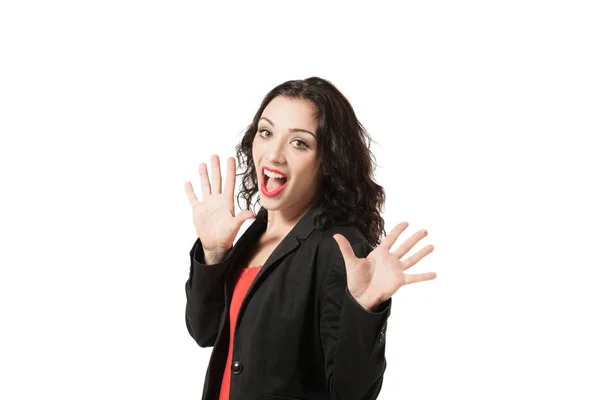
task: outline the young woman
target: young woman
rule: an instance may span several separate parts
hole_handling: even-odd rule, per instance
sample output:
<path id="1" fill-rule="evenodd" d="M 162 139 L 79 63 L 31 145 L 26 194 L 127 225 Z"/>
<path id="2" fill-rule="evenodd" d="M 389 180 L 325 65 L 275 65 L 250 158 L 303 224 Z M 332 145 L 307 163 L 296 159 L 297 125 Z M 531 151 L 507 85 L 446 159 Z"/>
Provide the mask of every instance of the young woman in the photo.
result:
<path id="1" fill-rule="evenodd" d="M 234 210 L 235 158 L 228 158 L 225 185 L 223 189 L 219 158 L 212 155 L 210 179 L 205 162 L 199 167 L 202 201 L 198 200 L 189 181 L 184 183 L 198 237 L 190 252 L 190 273 L 186 285 L 186 327 L 200 347 L 214 346 L 204 381 L 203 400 L 375 399 L 381 390 L 386 363 L 385 354 L 385 332 L 391 309 L 391 296 L 403 285 L 435 278 L 435 273 L 409 274 L 404 272 L 433 250 L 433 245 L 426 246 L 406 259 L 400 259 L 428 234 L 422 229 L 392 251 L 391 247 L 409 223 L 401 222 L 380 242 L 385 227 L 380 212 L 385 200 L 384 189 L 374 182 L 370 138 L 358 120 L 349 102 L 329 81 L 314 77 L 282 83 L 267 94 L 236 150 L 238 161 L 243 170 L 241 197 L 246 204 L 236 216 Z M 234 244 L 236 236 L 243 222 L 253 217 L 253 222 Z M 256 216 L 251 210 L 254 195 L 261 206 Z"/>

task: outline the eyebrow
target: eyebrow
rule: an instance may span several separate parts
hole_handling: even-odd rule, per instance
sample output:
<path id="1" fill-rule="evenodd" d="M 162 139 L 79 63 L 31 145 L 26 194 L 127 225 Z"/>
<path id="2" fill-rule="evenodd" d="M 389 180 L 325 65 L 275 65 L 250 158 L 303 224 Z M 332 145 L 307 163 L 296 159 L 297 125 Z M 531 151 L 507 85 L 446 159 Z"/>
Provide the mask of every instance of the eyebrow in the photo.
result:
<path id="1" fill-rule="evenodd" d="M 293 128 L 288 131 L 293 132 L 303 132 L 307 133 L 311 135 L 316 139 L 316 135 L 311 132 L 303 129 L 297 128 Z M 275 127 L 275 124 L 267 118 L 265 117 L 261 117 L 259 120 L 259 121 L 264 119 L 265 120 L 271 125 Z"/>

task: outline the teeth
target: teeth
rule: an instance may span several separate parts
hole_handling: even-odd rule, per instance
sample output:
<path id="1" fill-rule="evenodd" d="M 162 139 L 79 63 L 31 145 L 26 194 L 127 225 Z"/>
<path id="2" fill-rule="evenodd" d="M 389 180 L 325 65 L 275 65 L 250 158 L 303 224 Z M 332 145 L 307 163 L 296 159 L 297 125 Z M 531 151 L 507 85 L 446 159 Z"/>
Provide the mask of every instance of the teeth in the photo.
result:
<path id="1" fill-rule="evenodd" d="M 280 174 L 274 173 L 265 169 L 264 171 L 265 175 L 266 175 L 272 178 L 283 178 L 286 176 Z"/>

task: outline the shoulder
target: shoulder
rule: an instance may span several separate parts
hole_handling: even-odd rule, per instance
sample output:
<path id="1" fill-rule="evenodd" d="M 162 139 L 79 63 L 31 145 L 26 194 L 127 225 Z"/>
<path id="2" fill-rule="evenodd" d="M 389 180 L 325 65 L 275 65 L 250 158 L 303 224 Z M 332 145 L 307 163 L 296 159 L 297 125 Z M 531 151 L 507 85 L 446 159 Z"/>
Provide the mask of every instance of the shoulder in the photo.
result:
<path id="1" fill-rule="evenodd" d="M 342 258 L 341 252 L 337 243 L 333 237 L 336 234 L 340 234 L 346 238 L 352 247 L 357 257 L 365 257 L 374 249 L 359 229 L 351 225 L 335 225 L 323 231 L 315 230 L 314 234 L 317 246 L 317 258 L 320 264 L 331 265 L 337 257 Z"/>
<path id="2" fill-rule="evenodd" d="M 348 240 L 356 256 L 362 258 L 366 257 L 373 249 L 365 237 L 357 227 L 350 225 L 336 225 L 324 230 L 315 229 L 310 236 L 311 246 L 315 247 L 313 255 L 316 278 L 316 294 L 318 292 L 319 304 L 322 304 L 323 298 L 323 294 L 332 290 L 346 287 L 346 270 L 344 261 L 339 247 L 333 236 L 336 234 L 341 234 Z M 338 295 L 344 291 L 337 291 Z"/>

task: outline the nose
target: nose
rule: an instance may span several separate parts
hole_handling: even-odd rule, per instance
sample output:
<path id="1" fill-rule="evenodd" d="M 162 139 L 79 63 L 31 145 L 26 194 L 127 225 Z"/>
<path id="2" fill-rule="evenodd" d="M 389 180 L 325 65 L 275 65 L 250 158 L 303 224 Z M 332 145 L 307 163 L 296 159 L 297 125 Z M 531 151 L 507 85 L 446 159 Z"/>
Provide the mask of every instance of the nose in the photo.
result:
<path id="1" fill-rule="evenodd" d="M 283 143 L 279 143 L 273 140 L 264 157 L 271 163 L 284 164 L 285 162 L 285 157 L 283 149 Z"/>

